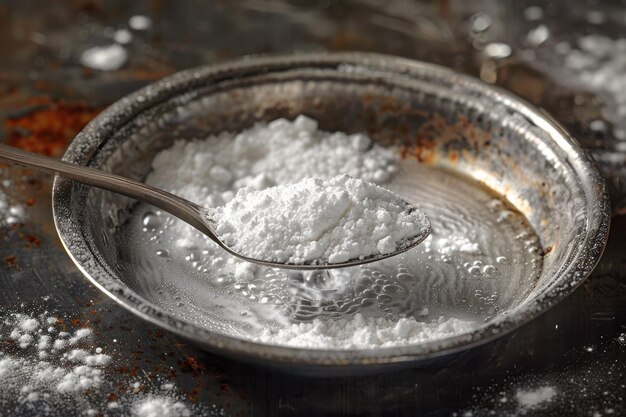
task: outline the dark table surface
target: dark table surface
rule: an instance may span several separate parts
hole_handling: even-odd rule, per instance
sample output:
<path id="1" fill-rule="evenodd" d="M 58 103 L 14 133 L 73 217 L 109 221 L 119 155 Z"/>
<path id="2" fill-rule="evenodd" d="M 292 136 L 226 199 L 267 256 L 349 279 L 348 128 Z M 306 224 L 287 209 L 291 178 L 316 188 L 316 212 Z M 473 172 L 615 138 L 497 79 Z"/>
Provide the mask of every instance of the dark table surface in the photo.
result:
<path id="1" fill-rule="evenodd" d="M 97 290 L 81 274 L 66 255 L 54 231 L 50 205 L 50 179 L 29 171 L 0 167 L 0 193 L 5 193 L 11 208 L 0 222 L 0 311 L 39 313 L 47 310 L 66 317 L 71 326 L 89 326 L 95 331 L 94 346 L 107 346 L 114 362 L 106 369 L 107 383 L 99 392 L 84 392 L 49 413 L 60 415 L 82 414 L 87 406 L 111 415 L 129 412 L 106 408 L 106 403 L 128 395 L 128 381 L 139 381 L 146 392 L 165 382 L 174 382 L 176 393 L 199 412 L 232 415 L 522 415 L 626 415 L 626 245 L 625 154 L 618 151 L 610 128 L 600 132 L 590 129 L 589 122 L 600 118 L 605 99 L 584 88 L 561 84 L 557 70 L 542 62 L 540 52 L 530 58 L 524 39 L 529 30 L 542 23 L 551 30 L 547 44 L 598 32 L 614 38 L 626 37 L 626 6 L 621 2 L 599 3 L 552 2 L 543 4 L 541 22 L 525 20 L 523 11 L 533 3 L 525 1 L 435 2 L 424 3 L 407 0 L 301 1 L 117 1 L 73 0 L 58 4 L 30 1 L 0 1 L 0 136 L 10 144 L 59 157 L 72 137 L 101 109 L 137 88 L 180 69 L 255 53 L 319 50 L 368 50 L 400 55 L 445 65 L 500 85 L 549 110 L 600 161 L 612 194 L 613 214 L 610 239 L 603 258 L 589 279 L 562 303 L 514 333 L 463 354 L 446 367 L 417 368 L 374 375 L 336 378 L 310 378 L 237 362 L 209 354 L 131 315 Z M 111 43 L 111 29 L 127 28 L 130 15 L 150 16 L 152 27 L 132 32 L 128 60 L 116 71 L 93 71 L 80 65 L 80 53 L 91 46 Z M 518 391 L 552 386 L 556 394 L 553 399 L 534 408 L 522 408 L 515 398 Z M 0 395 L 0 415 L 36 415 L 44 412 Z M 505 42 L 513 48 L 513 55 L 501 60 L 486 59 L 480 45 L 493 41 Z M 486 18 L 487 30 L 475 30 L 476 18 Z M 603 13 L 602 25 L 588 15 L 595 12 Z M 5 352 L 8 344 L 1 342 L 0 352 Z"/>

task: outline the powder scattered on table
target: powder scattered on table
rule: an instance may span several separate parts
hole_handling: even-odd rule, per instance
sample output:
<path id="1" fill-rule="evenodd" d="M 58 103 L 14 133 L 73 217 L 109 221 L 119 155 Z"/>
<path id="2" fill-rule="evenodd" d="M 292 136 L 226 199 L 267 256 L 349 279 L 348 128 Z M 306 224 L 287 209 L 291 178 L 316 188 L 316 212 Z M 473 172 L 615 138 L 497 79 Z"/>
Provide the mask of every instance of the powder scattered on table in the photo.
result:
<path id="1" fill-rule="evenodd" d="M 140 417 L 161 416 L 165 417 L 208 416 L 222 416 L 226 414 L 221 408 L 190 404 L 172 383 L 165 383 L 158 387 L 154 378 L 147 382 L 129 376 L 128 387 L 121 386 L 124 395 L 118 395 L 114 401 L 109 400 L 108 394 L 120 388 L 121 378 L 115 377 L 115 387 L 107 376 L 114 358 L 105 352 L 106 349 L 93 347 L 93 331 L 89 328 L 72 329 L 69 318 L 60 319 L 48 313 L 36 315 L 0 312 L 0 337 L 8 341 L 0 346 L 0 393 L 1 415 L 75 415 L 82 412 L 90 416 L 107 415 L 115 411 L 114 415 L 136 415 Z"/>
<path id="2" fill-rule="evenodd" d="M 166 397 L 150 397 L 138 403 L 134 408 L 134 412 L 137 417 L 189 417 L 191 414 L 185 405 L 170 398 Z"/>
<path id="3" fill-rule="evenodd" d="M 559 82 L 571 84 L 576 88 L 581 88 L 594 93 L 601 97 L 603 103 L 602 116 L 613 124 L 613 133 L 618 142 L 609 144 L 611 147 L 618 146 L 623 150 L 623 143 L 626 139 L 626 96 L 622 93 L 626 87 L 626 38 L 613 39 L 599 34 L 590 34 L 580 37 L 574 42 L 563 41 L 555 44 L 553 48 L 549 48 L 549 54 L 544 60 L 549 64 L 548 68 L 554 77 L 558 77 Z M 596 120 L 594 124 L 589 126 L 593 130 L 604 130 L 606 127 L 602 120 Z M 533 59 L 535 65 L 544 68 L 540 61 Z"/>
<path id="4" fill-rule="evenodd" d="M 328 180 L 308 178 L 297 183 L 277 186 L 260 191 L 248 187 L 239 190 L 233 200 L 211 212 L 217 224 L 216 231 L 225 243 L 241 254 L 257 259 L 300 264 L 305 262 L 336 263 L 377 255 L 390 254 L 429 232 L 429 222 L 425 215 L 388 190 L 363 180 L 341 175 Z"/>
<path id="5" fill-rule="evenodd" d="M 111 44 L 109 45 L 92 47 L 84 51 L 81 55 L 80 60 L 81 64 L 89 68 L 104 71 L 113 71 L 122 67 L 126 62 L 128 58 L 128 52 L 124 47 L 118 44 Z"/>
<path id="6" fill-rule="evenodd" d="M 75 345 L 90 338 L 92 334 L 90 329 L 79 329 L 72 333 L 66 332 L 59 332 L 53 336 L 56 330 L 54 326 L 49 326 L 46 332 L 42 331 L 47 325 L 56 323 L 57 319 L 46 315 L 35 317 L 18 313 L 7 316 L 3 324 L 3 330 L 8 326 L 10 338 L 17 341 L 21 350 L 20 355 L 10 355 L 0 352 L 0 374 L 3 378 L 2 384 L 8 383 L 12 384 L 20 382 L 25 388 L 21 394 L 24 401 L 37 400 L 40 392 L 48 394 L 55 392 L 61 393 L 78 391 L 90 388 L 98 388 L 102 381 L 102 372 L 101 367 L 107 365 L 112 358 L 106 354 L 93 354 L 88 350 L 80 348 L 65 350 L 67 346 Z"/>
<path id="7" fill-rule="evenodd" d="M 520 406 L 526 408 L 533 408 L 550 401 L 555 397 L 556 391 L 553 387 L 549 386 L 545 386 L 532 390 L 519 390 L 516 394 L 516 398 Z"/>

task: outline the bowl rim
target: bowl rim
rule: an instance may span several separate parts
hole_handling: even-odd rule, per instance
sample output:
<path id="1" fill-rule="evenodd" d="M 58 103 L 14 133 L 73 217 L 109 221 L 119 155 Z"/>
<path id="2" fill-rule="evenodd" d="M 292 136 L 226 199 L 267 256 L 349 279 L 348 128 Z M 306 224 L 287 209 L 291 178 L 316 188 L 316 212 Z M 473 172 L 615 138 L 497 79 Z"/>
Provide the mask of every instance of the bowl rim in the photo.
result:
<path id="1" fill-rule="evenodd" d="M 207 80 L 234 78 L 255 69 L 270 72 L 294 68 L 351 65 L 384 72 L 391 76 L 399 74 L 444 81 L 448 84 L 457 84 L 500 103 L 522 115 L 548 135 L 567 156 L 568 161 L 580 179 L 587 202 L 588 214 L 585 231 L 585 245 L 581 245 L 570 267 L 561 273 L 563 285 L 550 288 L 512 310 L 513 314 L 503 315 L 468 333 L 408 346 L 357 350 L 309 349 L 263 344 L 207 330 L 164 310 L 148 301 L 118 280 L 91 250 L 76 222 L 62 213 L 71 213 L 72 181 L 57 176 L 54 180 L 52 192 L 53 218 L 58 235 L 66 251 L 81 273 L 110 298 L 139 317 L 199 344 L 207 349 L 231 356 L 242 357 L 280 364 L 327 366 L 368 366 L 421 361 L 465 350 L 488 342 L 509 333 L 545 312 L 575 290 L 592 271 L 602 255 L 608 236 L 610 221 L 610 202 L 605 181 L 592 158 L 564 128 L 545 111 L 505 90 L 438 65 L 383 54 L 355 52 L 327 52 L 253 56 L 222 63 L 197 67 L 177 72 L 126 96 L 112 104 L 92 120 L 72 141 L 62 159 L 69 163 L 87 164 L 99 146 L 114 132 L 142 111 L 180 93 L 191 84 L 203 85 Z"/>

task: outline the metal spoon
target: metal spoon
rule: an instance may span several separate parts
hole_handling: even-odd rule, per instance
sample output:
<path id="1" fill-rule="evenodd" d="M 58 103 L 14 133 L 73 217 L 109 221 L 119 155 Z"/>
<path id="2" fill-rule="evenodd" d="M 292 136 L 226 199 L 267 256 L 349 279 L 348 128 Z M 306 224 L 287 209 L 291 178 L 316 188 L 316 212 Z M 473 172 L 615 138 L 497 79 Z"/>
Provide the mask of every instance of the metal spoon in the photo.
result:
<path id="1" fill-rule="evenodd" d="M 146 184 L 100 170 L 68 163 L 52 158 L 28 152 L 0 143 L 0 159 L 12 164 L 62 176 L 88 185 L 93 186 L 117 193 L 148 203 L 173 215 L 191 225 L 210 238 L 226 251 L 233 255 L 246 261 L 270 267 L 305 270 L 313 270 L 349 267 L 376 261 L 390 257 L 406 251 L 418 245 L 430 234 L 430 226 L 421 234 L 401 243 L 396 251 L 388 254 L 378 254 L 337 263 L 315 261 L 301 264 L 281 263 L 251 258 L 237 252 L 225 244 L 215 232 L 215 221 L 209 217 L 209 210 L 185 199 Z"/>

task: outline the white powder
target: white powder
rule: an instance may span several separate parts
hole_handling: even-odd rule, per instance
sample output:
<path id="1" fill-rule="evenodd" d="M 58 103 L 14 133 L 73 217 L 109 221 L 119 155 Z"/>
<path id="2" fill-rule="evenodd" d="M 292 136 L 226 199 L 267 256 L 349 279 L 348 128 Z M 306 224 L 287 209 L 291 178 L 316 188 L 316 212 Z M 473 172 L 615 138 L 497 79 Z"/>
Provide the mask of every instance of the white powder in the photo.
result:
<path id="1" fill-rule="evenodd" d="M 96 46 L 88 49 L 83 52 L 80 58 L 81 64 L 90 68 L 103 71 L 113 71 L 122 67 L 128 58 L 128 52 L 124 47 L 118 44 L 110 44 L 112 45 Z"/>
<path id="2" fill-rule="evenodd" d="M 623 92 L 626 88 L 626 38 L 618 39 L 612 39 L 596 34 L 581 37 L 578 41 L 578 49 L 564 50 L 565 54 L 564 66 L 567 71 L 574 75 L 583 87 L 590 90 L 603 97 L 606 103 L 603 114 L 606 119 L 614 123 L 615 130 L 614 134 L 618 139 L 626 140 L 626 96 Z"/>
<path id="3" fill-rule="evenodd" d="M 151 19 L 147 16 L 143 15 L 134 15 L 129 19 L 128 23 L 130 27 L 134 30 L 140 31 L 149 29 L 151 27 L 152 23 Z"/>
<path id="4" fill-rule="evenodd" d="M 550 386 L 545 386 L 536 389 L 527 391 L 521 390 L 517 391 L 516 396 L 518 402 L 521 407 L 529 408 L 533 408 L 552 400 L 556 394 L 556 390 Z"/>
<path id="5" fill-rule="evenodd" d="M 91 329 L 85 328 L 76 331 L 73 337 L 70 338 L 69 341 L 70 344 L 75 344 L 81 340 L 82 339 L 90 337 L 92 333 Z"/>
<path id="6" fill-rule="evenodd" d="M 98 387 L 102 381 L 102 372 L 100 369 L 96 369 L 89 366 L 82 365 L 76 367 L 64 375 L 62 379 L 57 386 L 57 390 L 60 392 L 73 392 L 93 387 Z"/>
<path id="7" fill-rule="evenodd" d="M 41 351 L 48 349 L 51 343 L 52 339 L 52 337 L 48 335 L 42 335 L 39 337 L 38 346 L 38 350 Z"/>
<path id="8" fill-rule="evenodd" d="M 36 319 L 30 318 L 24 318 L 20 321 L 19 325 L 21 330 L 27 332 L 31 332 L 35 331 L 39 327 L 39 323 Z"/>
<path id="9" fill-rule="evenodd" d="M 101 354 L 97 354 L 93 355 L 89 355 L 84 358 L 83 362 L 88 365 L 93 366 L 104 366 L 108 364 L 111 360 L 111 358 L 109 355 Z"/>
<path id="10" fill-rule="evenodd" d="M 527 40 L 530 45 L 534 46 L 538 46 L 545 42 L 550 36 L 550 32 L 546 25 L 540 25 L 530 31 L 527 35 Z"/>
<path id="11" fill-rule="evenodd" d="M 469 331 L 473 327 L 471 322 L 455 319 L 444 320 L 442 316 L 438 320 L 431 322 L 419 322 L 410 317 L 397 320 L 382 318 L 365 317 L 359 313 L 352 318 L 345 318 L 336 320 L 328 319 L 323 320 L 317 319 L 309 323 L 300 323 L 291 325 L 276 331 L 266 329 L 256 340 L 263 343 L 322 349 L 369 349 L 401 346 L 419 343 Z"/>
<path id="12" fill-rule="evenodd" d="M 33 339 L 25 348 L 13 347 L 9 344 L 0 345 L 0 403 L 2 407 L 1 415 L 40 415 L 106 415 L 113 412 L 117 415 L 135 415 L 139 417 L 160 416 L 168 417 L 197 415 L 211 417 L 225 414 L 223 409 L 188 402 L 175 384 L 169 383 L 154 387 L 154 381 L 129 381 L 129 386 L 140 388 L 118 397 L 116 401 L 106 401 L 106 394 L 117 389 L 106 377 L 106 367 L 113 359 L 102 353 L 103 348 L 95 348 L 87 344 L 93 331 L 86 328 L 64 332 L 54 331 L 55 335 L 43 334 L 37 331 L 46 326 L 54 327 L 59 321 L 45 313 L 36 317 L 23 314 L 7 314 L 0 317 L 0 333 L 13 335 L 16 342 L 27 336 Z M 71 340 L 73 349 L 67 349 Z M 64 323 L 71 321 L 65 318 Z"/>
<path id="13" fill-rule="evenodd" d="M 24 351 L 19 359 L 0 351 L 0 391 L 16 388 L 16 384 L 21 384 L 20 397 L 22 401 L 39 401 L 41 392 L 49 393 L 54 391 L 59 393 L 80 391 L 89 388 L 98 388 L 102 382 L 102 370 L 98 368 L 108 364 L 111 360 L 110 356 L 102 354 L 92 354 L 88 349 L 80 348 L 65 352 L 63 351 L 69 343 L 77 344 L 86 339 L 93 333 L 90 329 L 79 329 L 72 334 L 68 332 L 58 332 L 56 340 L 50 334 L 41 334 L 37 332 L 40 327 L 58 322 L 56 318 L 43 316 L 37 317 L 32 317 L 22 314 L 12 314 L 2 324 L 9 327 L 11 331 L 11 337 L 17 341 L 19 347 Z M 78 366 L 62 367 L 54 364 L 65 360 L 72 363 L 81 362 Z"/>
<path id="14" fill-rule="evenodd" d="M 113 36 L 114 41 L 120 44 L 125 44 L 129 43 L 132 39 L 132 33 L 127 29 L 120 29 L 116 30 Z"/>
<path id="15" fill-rule="evenodd" d="M 30 344 L 34 339 L 32 335 L 28 334 L 24 334 L 19 337 L 18 342 L 19 345 L 21 349 L 28 347 Z"/>
<path id="16" fill-rule="evenodd" d="M 20 366 L 20 361 L 16 359 L 9 357 L 0 358 L 0 378 L 5 379 L 9 375 L 13 373 L 16 368 Z"/>
<path id="17" fill-rule="evenodd" d="M 23 219 L 24 215 L 24 207 L 17 205 L 17 202 L 2 190 L 0 190 L 0 213 L 2 213 L 2 216 L 0 216 L 0 223 L 10 225 L 21 223 Z M 2 181 L 2 186 L 6 188 L 10 188 L 12 184 L 12 181 L 6 179 Z"/>
<path id="18" fill-rule="evenodd" d="M 152 397 L 144 400 L 137 404 L 134 409 L 134 414 L 138 417 L 187 417 L 191 415 L 190 412 L 184 404 L 175 401 L 167 397 Z"/>
<path id="19" fill-rule="evenodd" d="M 53 347 L 55 350 L 59 350 L 62 349 L 68 345 L 66 344 L 68 344 L 66 340 L 58 339 L 56 339 L 53 343 Z"/>
<path id="20" fill-rule="evenodd" d="M 531 21 L 541 20 L 543 17 L 543 9 L 538 6 L 530 6 L 525 9 L 523 13 L 525 19 Z"/>
<path id="21" fill-rule="evenodd" d="M 480 248 L 478 243 L 472 241 L 468 238 L 464 236 L 455 236 L 448 239 L 444 238 L 438 239 L 434 249 L 438 250 L 442 255 L 448 255 L 460 252 L 470 254 L 480 254 L 481 252 Z"/>
<path id="22" fill-rule="evenodd" d="M 409 206 L 399 197 L 387 190 L 366 181 L 343 175 L 327 180 L 308 178 L 294 184 L 281 185 L 260 191 L 250 188 L 239 189 L 235 198 L 224 206 L 217 209 L 212 213 L 217 222 L 217 232 L 224 242 L 237 251 L 251 258 L 278 262 L 301 263 L 306 262 L 335 263 L 375 255 L 392 253 L 400 246 L 425 233 L 428 229 L 428 221 L 422 212 Z"/>
<path id="23" fill-rule="evenodd" d="M 111 357 L 108 355 L 98 353 L 91 355 L 87 350 L 81 349 L 74 349 L 66 354 L 64 357 L 68 360 L 74 362 L 81 362 L 87 365 L 94 366 L 102 366 L 106 365 L 111 361 Z"/>
<path id="24" fill-rule="evenodd" d="M 83 349 L 77 349 L 73 350 L 67 354 L 66 353 L 66 358 L 71 361 L 78 362 L 82 361 L 89 355 L 88 351 L 87 351 Z"/>

